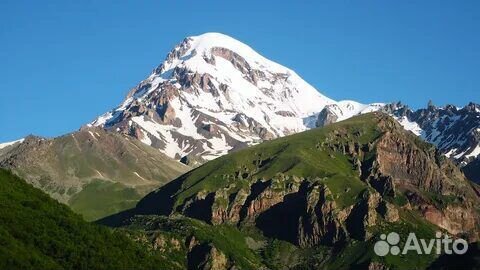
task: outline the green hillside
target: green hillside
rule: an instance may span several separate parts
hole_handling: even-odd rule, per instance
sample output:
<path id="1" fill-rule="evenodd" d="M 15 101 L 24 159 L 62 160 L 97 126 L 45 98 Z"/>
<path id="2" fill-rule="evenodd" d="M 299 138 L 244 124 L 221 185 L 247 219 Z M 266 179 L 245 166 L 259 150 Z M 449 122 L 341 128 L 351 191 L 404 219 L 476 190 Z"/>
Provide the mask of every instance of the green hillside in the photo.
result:
<path id="1" fill-rule="evenodd" d="M 26 138 L 24 142 L 8 149 L 8 151 L 0 152 L 0 167 L 7 168 L 36 187 L 42 190 L 54 198 L 68 205 L 77 213 L 81 214 L 87 220 L 91 221 L 132 207 L 145 195 L 149 192 L 189 170 L 191 168 L 168 157 L 157 150 L 137 140 L 124 135 L 93 127 L 52 139 L 47 139 L 30 136 Z"/>
<path id="2" fill-rule="evenodd" d="M 373 245 L 382 233 L 398 232 L 403 240 L 412 231 L 422 238 L 430 239 L 439 231 L 471 240 L 478 239 L 480 200 L 472 185 L 454 164 L 440 154 L 433 145 L 424 142 L 413 134 L 403 129 L 394 119 L 379 113 L 370 113 L 324 127 L 266 142 L 213 160 L 183 175 L 144 197 L 134 209 L 100 220 L 104 224 L 150 231 L 153 223 L 157 231 L 178 235 L 177 226 L 167 225 L 186 217 L 198 223 L 186 222 L 184 226 L 201 227 L 214 235 L 226 228 L 236 232 L 236 244 L 208 243 L 223 253 L 228 265 L 243 269 L 253 267 L 234 255 L 230 246 L 241 247 L 251 243 L 243 252 L 262 264 L 273 269 L 291 268 L 296 269 L 342 269 L 357 267 L 361 269 L 385 267 L 396 269 L 427 268 L 436 258 L 435 254 L 420 256 L 410 253 L 406 255 L 380 257 L 373 254 Z M 148 215 L 148 219 L 139 216 Z"/>
<path id="3" fill-rule="evenodd" d="M 100 226 L 83 221 L 79 215 L 75 214 L 67 207 L 50 198 L 48 195 L 26 183 L 21 179 L 4 170 L 0 170 L 0 269 L 7 269 L 11 270 L 20 269 L 157 269 L 175 269 L 174 263 L 166 260 L 159 254 L 155 254 L 121 234 Z"/>

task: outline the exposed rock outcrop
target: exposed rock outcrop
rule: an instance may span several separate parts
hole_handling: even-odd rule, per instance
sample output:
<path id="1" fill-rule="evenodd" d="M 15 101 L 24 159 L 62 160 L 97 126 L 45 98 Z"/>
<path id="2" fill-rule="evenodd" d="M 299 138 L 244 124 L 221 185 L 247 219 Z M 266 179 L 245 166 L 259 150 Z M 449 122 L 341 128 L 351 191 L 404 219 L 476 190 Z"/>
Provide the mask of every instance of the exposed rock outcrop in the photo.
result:
<path id="1" fill-rule="evenodd" d="M 229 262 L 225 254 L 220 251 L 214 246 L 210 244 L 199 244 L 191 247 L 191 248 L 187 256 L 188 269 L 211 270 L 225 270 L 229 269 Z"/>
<path id="2" fill-rule="evenodd" d="M 353 239 L 364 241 L 371 239 L 376 229 L 392 226 L 404 226 L 408 223 L 414 226 L 417 221 L 407 218 L 412 216 L 447 230 L 450 234 L 465 236 L 472 240 L 478 239 L 478 222 L 479 192 L 464 177 L 451 161 L 441 156 L 433 146 L 424 142 L 405 130 L 393 119 L 382 113 L 373 113 L 342 123 L 333 124 L 328 127 L 273 141 L 208 163 L 185 175 L 146 197 L 136 208 L 143 214 L 182 215 L 201 220 L 214 225 L 225 224 L 241 227 L 254 227 L 266 237 L 286 241 L 303 248 L 340 245 Z"/>
<path id="3" fill-rule="evenodd" d="M 330 124 L 337 122 L 338 118 L 338 116 L 330 110 L 328 106 L 326 106 L 318 115 L 316 122 L 316 127 L 323 127 Z"/>

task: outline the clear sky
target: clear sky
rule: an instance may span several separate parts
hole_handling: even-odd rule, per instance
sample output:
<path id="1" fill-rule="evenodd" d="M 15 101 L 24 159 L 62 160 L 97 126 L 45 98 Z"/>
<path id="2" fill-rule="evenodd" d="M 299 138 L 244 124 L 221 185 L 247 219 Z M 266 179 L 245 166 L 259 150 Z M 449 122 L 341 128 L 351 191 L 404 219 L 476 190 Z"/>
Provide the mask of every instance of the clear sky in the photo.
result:
<path id="1" fill-rule="evenodd" d="M 0 6 L 0 143 L 29 135 L 56 136 L 75 130 L 120 103 L 129 89 L 147 76 L 164 58 L 168 51 L 185 37 L 206 32 L 220 32 L 232 36 L 249 45 L 265 56 L 294 70 L 324 94 L 334 99 L 351 99 L 363 102 L 387 102 L 400 100 L 415 108 L 424 107 L 431 98 L 437 106 L 449 103 L 462 106 L 471 101 L 480 102 L 480 1 L 359 1 L 160 1 L 36 1 L 2 0 Z"/>

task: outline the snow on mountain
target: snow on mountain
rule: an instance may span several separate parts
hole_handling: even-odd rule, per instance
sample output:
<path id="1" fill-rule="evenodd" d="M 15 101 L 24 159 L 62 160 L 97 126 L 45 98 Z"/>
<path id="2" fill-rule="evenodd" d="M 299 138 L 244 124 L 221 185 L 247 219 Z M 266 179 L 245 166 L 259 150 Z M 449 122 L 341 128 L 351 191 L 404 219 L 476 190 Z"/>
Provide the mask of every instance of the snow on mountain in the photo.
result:
<path id="1" fill-rule="evenodd" d="M 230 152 L 262 141 L 295 133 L 314 127 L 318 113 L 326 106 L 331 106 L 340 119 L 345 119 L 359 113 L 380 109 L 383 104 L 364 105 L 353 101 L 345 101 L 337 102 L 323 95 L 293 71 L 262 56 L 246 45 L 228 36 L 217 33 L 207 33 L 202 35 L 186 38 L 169 53 L 164 62 L 153 71 L 151 75 L 130 91 L 125 100 L 120 106 L 97 118 L 92 124 L 135 136 L 143 142 L 159 149 L 171 157 L 187 162 L 209 160 Z"/>
<path id="2" fill-rule="evenodd" d="M 360 104 L 354 101 L 342 101 L 328 105 L 318 114 L 316 126 L 322 126 L 347 119 L 355 115 L 378 110 L 388 113 L 393 117 L 407 130 L 412 132 L 426 141 L 436 145 L 444 155 L 456 161 L 461 164 L 466 165 L 474 159 L 480 156 L 480 105 L 471 103 L 462 108 L 451 105 L 443 107 L 435 107 L 432 103 L 425 109 L 412 110 L 407 106 L 400 103 L 385 104 L 381 103 L 375 103 L 368 105 Z"/>
<path id="3" fill-rule="evenodd" d="M 390 114 L 407 129 L 435 145 L 446 155 L 457 161 L 466 163 L 480 154 L 480 106 L 472 103 L 462 108 L 451 106 L 438 108 L 430 104 L 428 108 L 414 111 L 401 104 L 386 104 L 382 103 L 364 104 L 349 100 L 335 101 L 323 95 L 291 70 L 262 56 L 246 45 L 228 36 L 217 33 L 207 33 L 202 35 L 186 38 L 169 53 L 164 61 L 149 76 L 130 91 L 124 101 L 116 108 L 97 118 L 91 124 L 134 136 L 146 144 L 156 148 L 173 158 L 192 165 L 206 161 L 259 142 L 303 131 L 312 128 L 344 120 L 358 114 L 381 110 Z"/>
<path id="4" fill-rule="evenodd" d="M 452 105 L 448 105 L 444 107 L 437 107 L 431 104 L 425 109 L 412 110 L 401 103 L 386 105 L 383 110 L 395 117 L 406 129 L 410 130 L 427 141 L 437 146 L 446 156 L 455 160 L 460 163 L 466 164 L 480 155 L 480 105 L 473 103 L 461 108 Z"/>
<path id="5" fill-rule="evenodd" d="M 0 149 L 7 148 L 5 147 L 11 146 L 18 143 L 22 143 L 24 140 L 24 138 L 21 139 L 9 142 L 1 143 L 0 144 Z"/>
<path id="6" fill-rule="evenodd" d="M 326 105 L 318 115 L 316 125 L 318 127 L 324 126 L 335 122 L 342 121 L 357 115 L 380 110 L 386 105 L 382 103 L 362 104 L 358 102 L 349 100 L 344 100 L 335 103 Z"/>
<path id="7" fill-rule="evenodd" d="M 412 132 L 416 135 L 422 137 L 423 131 L 418 124 L 418 123 L 409 120 L 408 117 L 405 116 L 399 117 L 394 116 L 394 117 L 403 127 L 403 128 Z"/>
<path id="8" fill-rule="evenodd" d="M 336 103 L 327 105 L 324 108 L 318 115 L 316 122 L 316 126 L 323 126 L 349 118 L 355 115 L 372 111 L 381 111 L 389 114 L 393 117 L 407 130 L 412 132 L 426 141 L 433 144 L 447 157 L 455 161 L 472 181 L 480 183 L 480 136 L 480 104 L 471 103 L 462 108 L 451 105 L 443 107 L 437 107 L 430 103 L 425 109 L 412 110 L 407 106 L 400 103 L 394 103 L 388 104 L 376 103 L 368 105 L 363 105 L 353 101 L 341 101 Z"/>

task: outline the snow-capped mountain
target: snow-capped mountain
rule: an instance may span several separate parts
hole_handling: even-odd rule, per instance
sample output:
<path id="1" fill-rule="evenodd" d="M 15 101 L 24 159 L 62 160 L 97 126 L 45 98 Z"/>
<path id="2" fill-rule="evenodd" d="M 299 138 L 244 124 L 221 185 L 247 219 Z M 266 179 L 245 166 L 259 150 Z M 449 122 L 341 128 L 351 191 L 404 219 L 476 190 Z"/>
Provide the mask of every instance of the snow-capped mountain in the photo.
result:
<path id="1" fill-rule="evenodd" d="M 448 105 L 444 107 L 437 107 L 430 103 L 426 109 L 411 110 L 405 105 L 399 103 L 386 105 L 383 110 L 394 116 L 405 128 L 410 130 L 427 141 L 435 145 L 448 157 L 455 160 L 464 165 L 480 155 L 480 105 L 473 103 L 468 104 L 462 108 L 458 108 L 452 105 Z"/>
<path id="2" fill-rule="evenodd" d="M 435 145 L 447 156 L 464 166 L 480 155 L 480 106 L 472 103 L 462 108 L 451 106 L 438 108 L 430 104 L 428 108 L 414 111 L 401 104 L 386 104 L 382 103 L 362 104 L 352 100 L 335 101 L 323 95 L 291 70 L 265 58 L 246 45 L 228 36 L 217 33 L 208 33 L 186 38 L 169 53 L 164 61 L 144 80 L 131 90 L 121 105 L 99 117 L 90 124 L 133 136 L 174 158 L 188 164 L 194 165 L 259 142 L 295 133 L 347 119 L 355 115 L 380 110 L 391 114 L 407 129 Z"/>
<path id="3" fill-rule="evenodd" d="M 444 107 L 436 107 L 430 102 L 426 109 L 411 110 L 405 105 L 398 103 L 386 105 L 382 110 L 390 114 L 394 117 L 407 129 L 412 131 L 426 141 L 436 145 L 444 155 L 453 160 L 460 166 L 467 177 L 471 180 L 480 183 L 480 104 L 471 103 L 461 108 L 452 105 L 448 105 Z"/>
<path id="4" fill-rule="evenodd" d="M 1 143 L 0 144 L 0 149 L 2 149 L 18 144 L 23 142 L 24 140 L 24 138 L 21 139 L 9 142 Z"/>
<path id="5" fill-rule="evenodd" d="M 383 103 L 374 103 L 366 105 L 355 101 L 348 100 L 344 100 L 331 104 L 326 105 L 320 112 L 317 117 L 316 127 L 321 127 L 333 123 L 340 121 L 345 120 L 356 115 L 361 114 L 377 111 L 382 109 L 386 105 Z"/>
<path id="6" fill-rule="evenodd" d="M 96 119 L 91 125 L 104 127 L 133 135 L 145 143 L 159 149 L 170 157 L 181 159 L 187 163 L 212 159 L 237 149 L 266 140 L 302 131 L 316 126 L 318 112 L 326 106 L 333 107 L 338 115 L 337 120 L 345 119 L 359 113 L 379 109 L 383 104 L 364 105 L 353 101 L 345 101 L 337 102 L 323 95 L 291 70 L 265 58 L 246 45 L 228 36 L 217 33 L 207 33 L 202 35 L 186 38 L 169 53 L 163 63 L 155 69 L 151 75 L 130 91 L 126 99 L 120 106 Z"/>
<path id="7" fill-rule="evenodd" d="M 458 108 L 452 105 L 448 105 L 444 107 L 437 107 L 430 103 L 426 109 L 411 110 L 408 106 L 400 103 L 385 104 L 381 103 L 375 103 L 368 105 L 359 104 L 353 101 L 341 101 L 334 104 L 326 105 L 318 115 L 316 126 L 322 126 L 349 118 L 360 113 L 365 113 L 373 111 L 382 111 L 389 114 L 395 118 L 405 129 L 409 130 L 426 141 L 435 145 L 448 157 L 456 161 L 463 166 L 480 156 L 480 105 L 471 103 L 462 108 Z"/>

